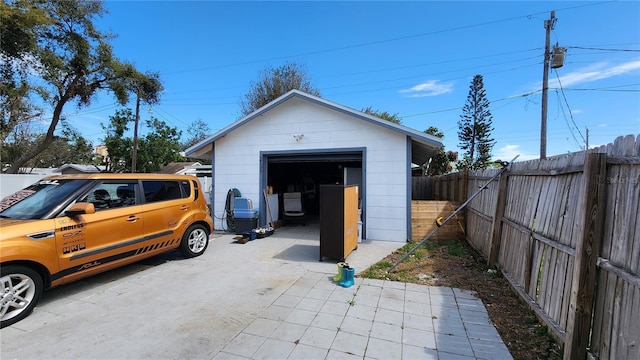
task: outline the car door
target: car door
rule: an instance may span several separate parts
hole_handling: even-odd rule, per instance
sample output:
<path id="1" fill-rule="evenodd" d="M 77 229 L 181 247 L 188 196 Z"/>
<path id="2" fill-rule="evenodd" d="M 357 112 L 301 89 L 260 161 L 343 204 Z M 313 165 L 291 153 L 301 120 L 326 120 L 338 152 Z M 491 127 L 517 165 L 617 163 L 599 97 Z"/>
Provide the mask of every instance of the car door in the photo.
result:
<path id="1" fill-rule="evenodd" d="M 178 247 L 182 236 L 187 228 L 190 224 L 190 215 L 192 193 L 190 182 L 186 180 L 144 180 L 141 181 L 145 197 L 145 202 L 143 206 L 145 219 L 144 232 L 151 252 L 158 252 L 163 251 L 169 248 L 174 248 Z"/>
<path id="2" fill-rule="evenodd" d="M 56 240 L 61 272 L 54 275 L 54 280 L 62 278 L 64 282 L 88 275 L 133 261 L 143 253 L 146 246 L 143 232 L 144 226 L 141 201 L 137 181 L 107 180 L 101 180 L 86 193 L 79 198 L 77 202 L 85 202 L 92 203 L 95 208 L 95 213 L 60 217 L 56 219 Z M 134 198 L 119 198 L 128 194 Z M 128 190 L 125 195 L 124 189 Z"/>

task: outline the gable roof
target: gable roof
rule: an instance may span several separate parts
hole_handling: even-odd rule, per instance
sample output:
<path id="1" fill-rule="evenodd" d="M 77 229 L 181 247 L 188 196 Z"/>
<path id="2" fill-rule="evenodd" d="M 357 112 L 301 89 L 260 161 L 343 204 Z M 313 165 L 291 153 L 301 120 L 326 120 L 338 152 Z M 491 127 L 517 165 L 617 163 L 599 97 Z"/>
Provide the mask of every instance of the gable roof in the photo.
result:
<path id="1" fill-rule="evenodd" d="M 106 168 L 103 166 L 94 165 L 74 164 L 64 164 L 64 165 L 56 169 L 56 172 L 65 173 L 65 172 L 88 173 L 98 173 L 104 170 Z"/>
<path id="2" fill-rule="evenodd" d="M 283 95 L 239 120 L 229 125 L 198 143 L 185 150 L 186 157 L 196 157 L 206 155 L 210 150 L 209 145 L 233 131 L 279 105 L 293 98 L 299 98 L 351 116 L 388 129 L 392 130 L 410 137 L 412 149 L 412 162 L 416 164 L 421 164 L 430 158 L 441 148 L 442 144 L 441 138 L 401 125 L 393 123 L 375 116 L 359 111 L 350 108 L 298 90 L 292 90 Z"/>
<path id="3" fill-rule="evenodd" d="M 157 173 L 164 174 L 176 174 L 184 172 L 184 170 L 188 167 L 196 165 L 200 165 L 200 163 L 198 162 L 171 162 L 166 165 L 162 166 L 159 172 Z"/>

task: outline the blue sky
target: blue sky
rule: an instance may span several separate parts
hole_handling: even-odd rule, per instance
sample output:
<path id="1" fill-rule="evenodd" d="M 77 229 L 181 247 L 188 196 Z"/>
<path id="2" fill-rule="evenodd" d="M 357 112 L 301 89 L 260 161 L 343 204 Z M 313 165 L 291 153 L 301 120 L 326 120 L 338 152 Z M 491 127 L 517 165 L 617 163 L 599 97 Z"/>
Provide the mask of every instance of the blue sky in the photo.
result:
<path id="1" fill-rule="evenodd" d="M 508 160 L 520 153 L 520 160 L 539 157 L 540 148 L 541 94 L 545 34 L 544 23 L 555 9 L 557 21 L 551 35 L 551 43 L 567 48 L 564 67 L 549 72 L 547 156 L 577 151 L 584 147 L 588 128 L 590 145 L 607 144 L 620 135 L 640 134 L 640 1 L 595 2 L 559 1 L 444 1 L 379 2 L 287 1 L 283 2 L 145 1 L 105 1 L 108 14 L 97 21 L 98 28 L 118 35 L 112 42 L 117 57 L 135 64 L 140 71 L 159 71 L 165 90 L 158 105 L 143 107 L 143 120 L 150 114 L 181 130 L 186 136 L 188 126 L 195 120 L 203 120 L 214 133 L 237 119 L 240 112 L 239 102 L 264 67 L 276 67 L 290 61 L 303 65 L 322 98 L 359 110 L 368 107 L 400 115 L 403 125 L 422 131 L 434 125 L 445 133 L 444 144 L 448 150 L 458 150 L 457 125 L 474 74 L 482 75 L 493 118 L 494 158 Z M 66 108 L 67 117 L 83 134 L 97 145 L 105 135 L 100 127 L 118 108 L 111 97 L 102 95 L 88 108 L 76 111 L 72 105 Z"/>

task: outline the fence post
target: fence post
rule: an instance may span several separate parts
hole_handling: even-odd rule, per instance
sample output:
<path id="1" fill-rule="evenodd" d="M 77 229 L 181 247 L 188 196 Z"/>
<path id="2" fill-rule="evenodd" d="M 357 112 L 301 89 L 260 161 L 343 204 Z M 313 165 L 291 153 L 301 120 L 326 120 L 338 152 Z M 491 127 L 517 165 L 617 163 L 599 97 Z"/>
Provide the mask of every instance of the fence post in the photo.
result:
<path id="1" fill-rule="evenodd" d="M 493 219 L 492 228 L 492 236 L 488 259 L 488 267 L 493 268 L 497 262 L 499 257 L 503 215 L 506 202 L 506 194 L 509 169 L 499 176 L 498 193 L 496 203 L 496 207 Z"/>
<path id="2" fill-rule="evenodd" d="M 458 184 L 459 172 L 455 172 L 452 177 L 451 190 L 451 197 L 448 199 L 451 201 L 457 201 L 458 197 L 458 191 L 459 187 Z"/>
<path id="3" fill-rule="evenodd" d="M 431 194 L 433 199 L 435 200 L 439 200 L 439 192 L 438 194 L 439 186 L 439 181 L 438 177 L 434 177 L 436 176 L 432 177 L 433 181 L 432 194 Z"/>
<path id="4" fill-rule="evenodd" d="M 583 219 L 574 225 L 574 231 L 577 235 L 577 240 L 573 272 L 571 296 L 567 325 L 567 334 L 564 346 L 564 359 L 585 359 L 587 354 L 587 348 L 589 344 L 592 310 L 595 292 L 596 274 L 596 262 L 599 254 L 602 235 L 605 203 L 607 170 L 606 165 L 606 153 L 587 153 L 585 161 L 583 175 L 583 190 L 578 205 L 578 210 L 583 210 Z"/>
<path id="5" fill-rule="evenodd" d="M 460 200 L 461 202 L 465 202 L 468 198 L 468 188 L 469 174 L 469 170 L 465 168 L 463 171 L 463 185 L 462 197 Z"/>

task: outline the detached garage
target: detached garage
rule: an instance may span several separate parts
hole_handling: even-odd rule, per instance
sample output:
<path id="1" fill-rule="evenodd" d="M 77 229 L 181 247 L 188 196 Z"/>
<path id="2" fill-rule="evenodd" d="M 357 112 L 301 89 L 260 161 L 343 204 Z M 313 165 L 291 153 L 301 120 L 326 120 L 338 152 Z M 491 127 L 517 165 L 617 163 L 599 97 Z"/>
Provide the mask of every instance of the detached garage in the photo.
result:
<path id="1" fill-rule="evenodd" d="M 216 229 L 226 229 L 227 198 L 231 189 L 238 189 L 243 197 L 251 199 L 254 208 L 259 208 L 259 225 L 269 223 L 263 191 L 269 188 L 276 194 L 295 191 L 302 193 L 305 212 L 312 218 L 319 214 L 319 191 L 322 184 L 357 184 L 363 226 L 362 237 L 370 240 L 405 241 L 411 237 L 411 164 L 425 164 L 442 145 L 440 138 L 355 110 L 297 90 L 293 90 L 186 150 L 186 157 L 212 158 L 212 206 Z"/>

